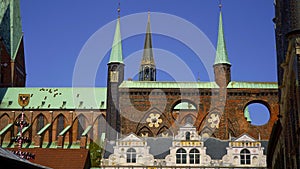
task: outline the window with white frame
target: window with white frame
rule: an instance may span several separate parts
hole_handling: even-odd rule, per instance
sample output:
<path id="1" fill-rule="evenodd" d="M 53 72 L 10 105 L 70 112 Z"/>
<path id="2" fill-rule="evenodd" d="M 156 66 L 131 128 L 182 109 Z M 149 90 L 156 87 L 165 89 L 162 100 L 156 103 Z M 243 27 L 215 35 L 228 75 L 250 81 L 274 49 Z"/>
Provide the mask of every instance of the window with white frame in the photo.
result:
<path id="1" fill-rule="evenodd" d="M 186 164 L 187 160 L 187 155 L 186 150 L 185 150 L 182 148 L 181 148 L 177 150 L 176 153 L 176 164 Z"/>
<path id="2" fill-rule="evenodd" d="M 195 149 L 190 150 L 189 155 L 190 160 L 190 164 L 200 164 L 200 153 L 198 149 L 194 148 Z"/>
<path id="3" fill-rule="evenodd" d="M 128 149 L 126 154 L 127 156 L 127 163 L 136 163 L 136 150 L 132 148 Z"/>
<path id="4" fill-rule="evenodd" d="M 247 149 L 243 149 L 242 151 L 241 149 L 240 155 L 240 159 L 241 165 L 247 165 L 251 164 L 251 158 L 250 151 Z"/>

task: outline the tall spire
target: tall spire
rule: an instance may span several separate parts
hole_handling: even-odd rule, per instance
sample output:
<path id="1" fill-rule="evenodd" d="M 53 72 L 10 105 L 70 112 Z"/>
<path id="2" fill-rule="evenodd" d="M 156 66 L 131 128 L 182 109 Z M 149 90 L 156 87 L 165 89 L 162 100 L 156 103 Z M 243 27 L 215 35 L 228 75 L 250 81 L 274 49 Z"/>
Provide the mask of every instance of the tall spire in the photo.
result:
<path id="1" fill-rule="evenodd" d="M 148 64 L 146 65 L 155 65 L 153 54 L 152 45 L 152 37 L 150 27 L 151 29 L 150 24 L 150 12 L 148 12 L 148 16 L 147 27 L 145 41 L 144 47 L 144 51 L 142 61 L 142 66 L 144 63 L 144 65 Z"/>
<path id="2" fill-rule="evenodd" d="M 140 68 L 139 80 L 142 81 L 155 81 L 156 79 L 156 70 L 155 63 L 153 55 L 152 44 L 152 38 L 150 26 L 150 12 L 148 12 L 148 19 L 147 24 L 146 35 L 145 39 L 143 55 Z"/>
<path id="3" fill-rule="evenodd" d="M 215 64 L 230 64 L 228 57 L 226 46 L 224 35 L 223 25 L 222 16 L 222 5 L 220 1 L 219 8 L 220 8 L 219 23 L 218 37 L 217 48 L 215 62 Z"/>
<path id="4" fill-rule="evenodd" d="M 118 17 L 117 21 L 116 26 L 114 37 L 114 39 L 111 51 L 109 63 L 123 63 L 122 46 L 122 41 L 120 27 L 120 5 L 119 3 L 118 12 Z"/>
<path id="5" fill-rule="evenodd" d="M 0 0 L 0 35 L 5 43 L 5 46 L 7 50 L 10 55 L 12 60 L 15 60 L 16 56 L 22 40 L 23 36 L 21 20 L 20 11 L 20 1 L 18 0 Z"/>
<path id="6" fill-rule="evenodd" d="M 221 88 L 226 88 L 229 83 L 231 80 L 231 65 L 229 61 L 228 57 L 224 35 L 223 25 L 222 18 L 222 5 L 221 0 L 220 0 L 219 9 L 220 7 L 219 24 L 218 37 L 217 48 L 216 53 L 215 62 L 213 66 L 214 67 L 215 81 L 219 86 Z"/>

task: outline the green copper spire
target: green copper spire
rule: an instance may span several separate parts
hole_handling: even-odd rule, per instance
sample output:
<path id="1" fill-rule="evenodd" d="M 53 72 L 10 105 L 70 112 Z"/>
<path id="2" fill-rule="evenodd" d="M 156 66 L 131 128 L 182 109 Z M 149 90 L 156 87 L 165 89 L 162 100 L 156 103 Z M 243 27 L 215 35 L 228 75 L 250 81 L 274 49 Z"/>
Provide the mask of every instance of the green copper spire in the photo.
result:
<path id="1" fill-rule="evenodd" d="M 214 64 L 228 64 L 230 65 L 226 48 L 226 44 L 225 42 L 223 26 L 222 17 L 222 13 L 220 10 L 219 22 L 218 39 L 216 55 L 215 62 Z M 221 6 L 220 7 L 221 9 Z"/>
<path id="2" fill-rule="evenodd" d="M 21 43 L 22 37 L 23 37 L 21 20 L 20 11 L 20 1 L 18 0 L 0 0 L 0 35 L 3 39 L 6 48 L 10 55 L 12 60 L 14 60 L 16 56 L 18 50 Z"/>
<path id="3" fill-rule="evenodd" d="M 250 117 L 250 114 L 248 106 L 247 106 L 244 111 L 244 116 L 248 122 L 251 122 L 252 121 Z"/>
<path id="4" fill-rule="evenodd" d="M 110 57 L 109 63 L 123 63 L 122 48 L 122 41 L 120 29 L 120 16 L 119 14 L 118 18 L 115 31 L 113 44 L 112 47 Z M 118 8 L 118 13 L 120 12 L 120 8 Z"/>

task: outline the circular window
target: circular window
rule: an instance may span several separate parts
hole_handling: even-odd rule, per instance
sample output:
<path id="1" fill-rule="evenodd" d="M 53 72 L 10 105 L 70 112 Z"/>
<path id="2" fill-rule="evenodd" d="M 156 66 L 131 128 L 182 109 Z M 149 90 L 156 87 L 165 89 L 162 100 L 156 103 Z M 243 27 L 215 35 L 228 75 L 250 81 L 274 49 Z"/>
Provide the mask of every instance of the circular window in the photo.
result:
<path id="1" fill-rule="evenodd" d="M 253 125 L 257 126 L 261 126 L 267 124 L 270 119 L 270 113 L 267 107 L 264 105 L 260 103 L 251 103 L 253 104 L 249 104 L 245 109 L 245 117 L 249 123 L 250 122 Z"/>

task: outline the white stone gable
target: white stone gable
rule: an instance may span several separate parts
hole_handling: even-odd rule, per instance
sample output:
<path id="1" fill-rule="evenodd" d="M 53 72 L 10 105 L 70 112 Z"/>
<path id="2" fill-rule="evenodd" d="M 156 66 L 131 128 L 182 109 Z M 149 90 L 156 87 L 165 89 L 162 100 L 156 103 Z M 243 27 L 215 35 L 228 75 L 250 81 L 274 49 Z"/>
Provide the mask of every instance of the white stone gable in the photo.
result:
<path id="1" fill-rule="evenodd" d="M 131 134 L 119 140 L 122 141 L 135 141 L 137 142 L 142 141 L 140 142 L 144 141 L 133 133 L 131 133 Z"/>
<path id="2" fill-rule="evenodd" d="M 199 141 L 200 139 L 200 137 L 197 132 L 196 127 L 195 128 L 192 124 L 188 123 L 183 126 L 179 128 L 179 132 L 178 133 L 175 137 L 175 140 L 195 140 Z"/>
<path id="3" fill-rule="evenodd" d="M 252 142 L 256 141 L 256 140 L 246 134 L 244 134 L 235 140 L 233 141 L 245 141 Z"/>

